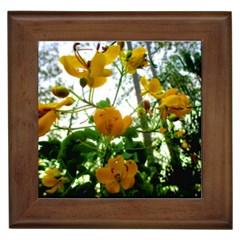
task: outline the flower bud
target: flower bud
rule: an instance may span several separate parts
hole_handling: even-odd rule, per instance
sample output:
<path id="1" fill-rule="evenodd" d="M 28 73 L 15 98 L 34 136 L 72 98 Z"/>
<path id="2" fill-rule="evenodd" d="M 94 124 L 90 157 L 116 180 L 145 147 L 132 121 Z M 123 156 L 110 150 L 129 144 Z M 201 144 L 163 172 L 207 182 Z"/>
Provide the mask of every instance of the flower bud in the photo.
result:
<path id="1" fill-rule="evenodd" d="M 169 120 L 173 122 L 179 120 L 179 117 L 178 116 L 174 114 L 170 114 L 168 118 Z"/>
<path id="2" fill-rule="evenodd" d="M 120 50 L 122 50 L 124 47 L 124 42 L 120 41 L 121 42 L 117 42 L 117 46 L 118 44 L 120 46 Z"/>
<path id="3" fill-rule="evenodd" d="M 83 89 L 87 84 L 88 82 L 86 78 L 81 78 L 80 80 L 80 84 Z"/>
<path id="4" fill-rule="evenodd" d="M 142 115 L 146 114 L 146 110 L 144 108 L 140 107 L 137 109 L 137 114 L 138 116 L 142 116 Z"/>
<path id="5" fill-rule="evenodd" d="M 144 100 L 143 103 L 144 108 L 146 111 L 147 113 L 150 109 L 150 102 L 148 100 Z"/>
<path id="6" fill-rule="evenodd" d="M 55 86 L 54 88 L 53 86 L 51 90 L 53 94 L 57 97 L 64 98 L 68 96 L 69 95 L 69 91 L 66 87 L 60 86 Z"/>
<path id="7" fill-rule="evenodd" d="M 66 103 L 65 104 L 66 106 L 70 106 L 75 102 L 74 98 L 70 97 L 69 97 L 67 98 L 66 99 Z"/>
<path id="8" fill-rule="evenodd" d="M 128 60 L 132 55 L 132 51 L 129 50 L 126 55 L 126 59 Z"/>

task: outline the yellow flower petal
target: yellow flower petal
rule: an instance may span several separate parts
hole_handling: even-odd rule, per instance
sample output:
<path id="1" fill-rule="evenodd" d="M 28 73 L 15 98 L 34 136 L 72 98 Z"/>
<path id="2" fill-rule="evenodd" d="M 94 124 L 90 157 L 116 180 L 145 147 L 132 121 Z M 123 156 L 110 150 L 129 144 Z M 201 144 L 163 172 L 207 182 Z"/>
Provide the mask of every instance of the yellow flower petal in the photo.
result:
<path id="1" fill-rule="evenodd" d="M 150 82 L 147 80 L 145 76 L 141 77 L 140 81 L 143 87 L 144 87 L 144 91 L 141 92 L 142 97 L 144 94 L 148 93 L 152 96 L 158 99 L 160 99 L 162 96 L 161 91 L 162 93 L 162 87 L 159 80 L 156 78 L 152 78 Z"/>
<path id="2" fill-rule="evenodd" d="M 94 115 L 93 118 L 93 119 L 95 123 L 95 125 L 97 121 L 101 120 L 101 119 L 104 115 L 104 109 L 97 109 L 97 110 Z"/>
<path id="3" fill-rule="evenodd" d="M 125 179 L 121 181 L 121 185 L 124 190 L 126 190 L 130 188 L 134 185 L 135 181 L 135 178 L 133 177 L 129 177 L 125 178 Z"/>
<path id="4" fill-rule="evenodd" d="M 177 93 L 177 89 L 175 88 L 170 88 L 172 89 L 168 89 L 162 96 L 163 97 L 167 97 L 171 95 L 176 95 Z"/>
<path id="5" fill-rule="evenodd" d="M 80 68 L 87 69 L 86 66 L 86 64 L 82 62 L 74 55 L 71 55 L 67 56 L 63 56 L 59 58 L 60 64 L 61 62 L 64 66 L 64 62 L 67 61 L 70 65 L 76 69 Z"/>
<path id="6" fill-rule="evenodd" d="M 170 108 L 168 111 L 169 113 L 173 113 L 179 118 L 181 118 L 185 115 L 191 112 L 192 108 L 188 107 L 190 108 L 179 109 L 178 111 L 178 109 L 174 109 Z"/>
<path id="7" fill-rule="evenodd" d="M 108 192 L 111 193 L 118 193 L 120 190 L 120 184 L 118 182 L 114 182 L 110 184 L 106 184 L 105 186 Z"/>
<path id="8" fill-rule="evenodd" d="M 124 165 L 124 160 L 122 156 L 123 155 L 119 155 L 115 158 L 113 158 L 109 159 L 108 163 L 108 167 L 111 169 L 115 169 L 120 170 L 122 171 L 126 169 Z"/>
<path id="9" fill-rule="evenodd" d="M 46 175 L 42 177 L 42 184 L 47 187 L 51 187 L 58 183 L 58 178 L 57 180 L 54 176 L 50 175 Z"/>
<path id="10" fill-rule="evenodd" d="M 57 183 L 55 186 L 54 186 L 50 189 L 46 190 L 46 192 L 51 194 L 55 193 L 58 189 L 59 187 Z"/>
<path id="11" fill-rule="evenodd" d="M 58 117 L 59 120 L 60 116 L 59 113 L 54 110 L 57 109 L 58 109 L 65 105 L 70 106 L 74 101 L 75 100 L 71 97 L 68 97 L 61 101 L 62 102 L 56 103 L 45 104 L 39 103 L 38 106 L 38 133 L 39 137 L 43 136 L 44 135 L 48 132 L 50 131 L 51 127 Z"/>
<path id="12" fill-rule="evenodd" d="M 97 88 L 105 84 L 107 80 L 107 78 L 105 77 L 96 77 L 92 78 L 87 78 L 87 82 L 89 87 L 93 88 Z"/>
<path id="13" fill-rule="evenodd" d="M 55 109 L 56 107 L 58 109 L 66 105 L 67 106 L 73 105 L 71 104 L 75 101 L 74 100 L 72 97 L 68 97 L 66 98 L 60 102 L 55 105 Z"/>
<path id="14" fill-rule="evenodd" d="M 116 46 L 109 46 L 107 50 L 106 51 L 105 53 L 104 51 L 104 55 L 106 59 L 106 63 L 105 64 L 107 65 L 112 63 L 118 56 L 120 52 L 120 46 L 118 45 L 114 45 Z"/>
<path id="15" fill-rule="evenodd" d="M 162 99 L 161 107 L 162 106 L 166 106 L 170 108 L 179 108 L 180 106 L 180 100 L 178 96 L 176 95 L 169 95 L 171 96 L 167 96 L 167 97 Z"/>
<path id="16" fill-rule="evenodd" d="M 105 135 L 110 136 L 115 136 L 122 135 L 125 131 L 127 127 L 129 127 L 132 122 L 132 120 L 130 116 L 126 116 L 123 120 L 121 114 L 119 111 L 112 107 L 108 107 L 108 108 L 100 110 L 97 110 L 93 118 L 96 125 L 96 127 L 99 131 Z"/>
<path id="17" fill-rule="evenodd" d="M 63 65 L 66 71 L 71 75 L 75 77 L 82 78 L 86 77 L 86 72 L 87 74 L 86 67 L 80 64 L 77 60 L 75 56 L 62 56 L 59 60 Z M 81 72 L 77 69 L 79 68 L 83 68 L 82 69 L 86 71 Z"/>
<path id="18" fill-rule="evenodd" d="M 124 127 L 124 123 L 122 119 L 118 118 L 119 119 L 115 118 L 111 118 L 113 119 L 109 119 L 108 124 L 107 122 L 108 134 L 110 136 L 118 136 L 124 134 L 125 130 Z"/>
<path id="19" fill-rule="evenodd" d="M 131 126 L 132 122 L 133 121 L 131 116 L 129 115 L 128 115 L 123 118 L 124 128 L 124 132 L 121 134 L 124 134 L 127 128 Z"/>
<path id="20" fill-rule="evenodd" d="M 146 49 L 140 46 L 141 47 L 135 48 L 132 52 L 132 54 L 129 60 L 130 65 L 135 69 L 141 66 L 144 61 L 146 51 L 147 51 Z"/>
<path id="21" fill-rule="evenodd" d="M 61 175 L 61 171 L 60 173 L 59 169 L 55 168 L 51 168 L 53 169 L 48 169 L 44 172 L 48 175 L 56 176 L 60 176 Z"/>
<path id="22" fill-rule="evenodd" d="M 138 167 L 135 161 L 131 160 L 127 160 L 125 163 L 125 164 L 127 167 L 127 177 L 134 177 L 136 174 L 138 170 Z"/>
<path id="23" fill-rule="evenodd" d="M 115 179 L 113 173 L 112 173 L 110 168 L 102 167 L 104 168 L 98 168 L 96 171 L 96 177 L 99 182 L 105 184 L 109 184 L 115 181 Z"/>
<path id="24" fill-rule="evenodd" d="M 150 82 L 149 83 L 149 91 L 152 92 L 158 92 L 162 90 L 162 87 L 159 80 L 156 78 L 152 78 Z"/>
<path id="25" fill-rule="evenodd" d="M 187 140 L 183 140 L 182 145 L 182 146 L 184 149 L 188 149 L 189 148 L 189 144 L 185 141 Z"/>
<path id="26" fill-rule="evenodd" d="M 183 130 L 177 130 L 179 131 L 175 132 L 175 135 L 179 136 L 177 137 L 182 137 L 185 133 L 185 131 Z"/>
<path id="27" fill-rule="evenodd" d="M 129 62 L 126 64 L 127 72 L 130 74 L 134 74 L 136 72 L 136 68 L 134 68 Z"/>
<path id="28" fill-rule="evenodd" d="M 114 73 L 112 71 L 108 69 L 104 69 L 102 75 L 102 76 L 107 77 L 112 75 Z"/>
<path id="29" fill-rule="evenodd" d="M 44 115 L 40 118 L 38 120 L 38 136 L 40 137 L 44 135 L 48 132 L 50 131 L 51 127 L 56 120 L 58 117 L 59 119 L 59 115 L 55 110 L 51 110 L 49 111 Z"/>
<path id="30" fill-rule="evenodd" d="M 140 79 L 140 81 L 142 85 L 146 91 L 149 91 L 149 87 L 148 89 L 149 83 L 145 76 L 142 76 Z"/>
<path id="31" fill-rule="evenodd" d="M 147 50 L 144 48 L 140 46 L 141 47 L 135 48 L 132 52 L 132 53 L 130 57 L 127 61 L 128 61 L 126 65 L 127 72 L 131 74 L 134 74 L 137 68 L 141 68 L 147 66 L 147 62 L 145 60 L 145 55 Z"/>
<path id="32" fill-rule="evenodd" d="M 161 118 L 165 120 L 166 120 L 168 113 L 168 111 L 165 107 L 161 109 Z"/>
<path id="33" fill-rule="evenodd" d="M 97 52 L 93 58 L 90 65 L 90 71 L 91 69 L 90 77 L 98 77 L 102 76 L 104 68 L 106 64 L 106 60 L 103 53 L 101 53 Z"/>

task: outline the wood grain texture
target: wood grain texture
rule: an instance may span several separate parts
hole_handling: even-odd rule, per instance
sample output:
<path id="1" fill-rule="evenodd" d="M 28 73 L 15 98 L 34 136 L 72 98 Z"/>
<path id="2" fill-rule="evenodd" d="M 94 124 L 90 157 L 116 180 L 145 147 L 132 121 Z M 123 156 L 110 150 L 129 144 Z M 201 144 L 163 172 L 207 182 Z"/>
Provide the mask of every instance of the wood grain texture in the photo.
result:
<path id="1" fill-rule="evenodd" d="M 231 13 L 226 12 L 65 12 L 8 12 L 9 87 L 9 161 L 10 209 L 10 228 L 147 228 L 191 228 L 232 229 L 232 145 L 231 58 Z M 38 168 L 37 138 L 38 56 L 38 41 L 46 40 L 58 41 L 63 40 L 196 40 L 202 41 L 202 74 L 203 78 L 202 91 L 202 132 L 203 194 L 202 199 L 39 199 L 37 174 Z"/>

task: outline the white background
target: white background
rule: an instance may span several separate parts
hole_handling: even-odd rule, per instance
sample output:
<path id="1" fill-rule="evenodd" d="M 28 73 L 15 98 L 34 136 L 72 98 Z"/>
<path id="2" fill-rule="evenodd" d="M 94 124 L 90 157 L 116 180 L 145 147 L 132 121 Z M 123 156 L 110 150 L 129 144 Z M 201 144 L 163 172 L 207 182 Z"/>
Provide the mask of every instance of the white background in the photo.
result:
<path id="1" fill-rule="evenodd" d="M 113 240 L 124 239 L 169 239 L 167 240 L 178 239 L 194 240 L 203 239 L 216 239 L 220 240 L 233 239 L 240 239 L 240 186 L 240 162 L 240 158 L 238 154 L 240 134 L 240 126 L 239 122 L 240 116 L 240 108 L 238 103 L 240 103 L 240 37 L 240 0 L 200 0 L 196 1 L 192 0 L 131 0 L 89 0 L 85 1 L 81 0 L 42 0 L 38 1 L 14 0 L 0 0 L 0 93 L 0 166 L 0 239 L 9 240 L 22 239 L 26 240 L 51 239 L 63 240 L 70 239 L 109 239 Z M 234 206 L 233 217 L 234 226 L 234 230 L 104 230 L 81 230 L 77 229 L 71 230 L 63 229 L 59 230 L 53 229 L 32 230 L 26 229 L 8 229 L 8 146 L 7 117 L 8 113 L 7 102 L 7 98 L 8 94 L 7 89 L 7 11 L 11 10 L 19 10 L 66 11 L 232 11 L 233 29 L 233 154 Z M 219 117 L 222 117 L 220 112 Z"/>

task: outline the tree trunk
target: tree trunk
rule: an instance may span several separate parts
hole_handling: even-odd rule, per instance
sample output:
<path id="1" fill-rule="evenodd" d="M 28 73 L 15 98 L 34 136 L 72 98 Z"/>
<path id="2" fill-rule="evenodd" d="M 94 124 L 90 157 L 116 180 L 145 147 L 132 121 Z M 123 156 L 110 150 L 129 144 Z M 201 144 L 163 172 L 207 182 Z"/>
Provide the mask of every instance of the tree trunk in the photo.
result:
<path id="1" fill-rule="evenodd" d="M 150 163 L 151 162 L 155 160 L 154 159 L 152 147 L 152 142 L 151 133 L 143 133 L 144 146 L 145 146 L 148 155 L 148 159 Z M 139 77 L 137 73 L 134 73 L 133 76 L 133 81 L 136 94 L 138 106 L 141 102 L 142 108 L 143 106 L 142 100 L 140 85 Z M 141 117 L 140 115 L 140 120 L 143 131 L 144 130 L 148 129 L 148 124 L 147 117 L 146 115 L 142 115 Z M 133 50 L 131 42 L 127 42 L 128 51 L 129 50 Z"/>

